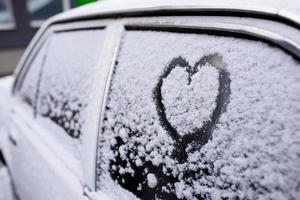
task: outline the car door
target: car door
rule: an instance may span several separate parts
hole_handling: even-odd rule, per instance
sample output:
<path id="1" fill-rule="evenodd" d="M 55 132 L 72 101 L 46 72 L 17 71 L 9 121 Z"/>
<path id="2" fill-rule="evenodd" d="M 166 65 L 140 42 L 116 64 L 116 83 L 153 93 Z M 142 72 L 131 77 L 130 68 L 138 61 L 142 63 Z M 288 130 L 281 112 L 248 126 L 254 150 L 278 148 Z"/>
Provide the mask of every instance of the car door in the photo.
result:
<path id="1" fill-rule="evenodd" d="M 92 111 L 90 107 L 99 97 L 94 96 L 95 81 L 99 72 L 98 67 L 104 35 L 104 28 L 95 24 L 90 28 L 88 22 L 83 26 L 66 26 L 62 25 L 51 27 L 38 43 L 29 56 L 25 65 L 26 71 L 22 77 L 18 79 L 19 88 L 15 92 L 15 107 L 12 113 L 13 117 L 9 132 L 12 143 L 11 147 L 12 163 L 10 167 L 18 195 L 25 200 L 55 199 L 72 200 L 83 198 L 83 189 L 84 185 L 82 155 L 83 138 L 87 133 L 85 123 L 88 118 L 98 114 Z"/>
<path id="2" fill-rule="evenodd" d="M 108 196 L 112 199 L 244 199 L 299 199 L 300 134 L 299 114 L 300 108 L 300 73 L 299 62 L 296 58 L 299 53 L 299 48 L 284 48 L 289 41 L 284 38 L 293 35 L 286 34 L 283 38 L 279 31 L 274 35 L 272 31 L 263 29 L 269 27 L 265 21 L 238 18 L 234 20 L 215 17 L 176 17 L 165 17 L 152 19 L 134 19 L 124 20 L 124 32 L 109 84 L 99 133 L 96 182 L 96 186 L 99 196 Z M 300 33 L 296 29 L 283 26 L 275 29 Z M 271 43 L 261 42 L 261 38 L 268 39 Z M 243 20 L 247 26 L 242 24 Z"/>

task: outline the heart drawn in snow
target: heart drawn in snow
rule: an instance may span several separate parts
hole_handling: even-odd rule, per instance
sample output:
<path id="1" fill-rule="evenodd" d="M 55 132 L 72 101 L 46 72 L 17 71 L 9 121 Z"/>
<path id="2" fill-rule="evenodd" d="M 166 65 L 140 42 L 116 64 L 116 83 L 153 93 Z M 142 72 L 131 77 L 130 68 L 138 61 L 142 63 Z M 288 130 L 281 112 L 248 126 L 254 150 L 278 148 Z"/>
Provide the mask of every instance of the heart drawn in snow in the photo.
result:
<path id="1" fill-rule="evenodd" d="M 167 67 L 161 76 L 153 92 L 154 101 L 161 125 L 175 142 L 175 149 L 173 153 L 174 158 L 180 163 L 186 162 L 187 156 L 186 149 L 189 144 L 193 145 L 202 146 L 208 142 L 217 123 L 222 113 L 224 112 L 229 101 L 231 80 L 220 55 L 216 54 L 212 54 L 201 58 L 193 67 L 182 57 L 174 58 Z"/>

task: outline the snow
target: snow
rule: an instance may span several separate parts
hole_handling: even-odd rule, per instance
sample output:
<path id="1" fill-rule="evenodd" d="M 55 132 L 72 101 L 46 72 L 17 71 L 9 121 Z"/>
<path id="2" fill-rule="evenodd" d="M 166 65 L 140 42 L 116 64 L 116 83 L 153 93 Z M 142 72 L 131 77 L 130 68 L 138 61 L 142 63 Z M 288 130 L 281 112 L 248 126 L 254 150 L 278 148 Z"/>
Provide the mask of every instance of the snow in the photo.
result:
<path id="1" fill-rule="evenodd" d="M 216 107 L 215 100 L 217 96 L 219 84 L 218 83 L 218 72 L 214 67 L 209 66 L 209 64 L 201 68 L 201 73 L 197 73 L 193 76 L 190 85 L 188 82 L 188 74 L 184 68 L 175 68 L 167 78 L 163 79 L 162 94 L 163 98 L 163 104 L 165 105 L 166 113 L 169 122 L 175 127 L 177 127 L 177 131 L 181 136 L 188 133 L 193 131 L 193 129 L 202 127 L 204 122 L 209 120 L 213 111 Z M 201 113 L 196 113 L 194 112 L 199 106 L 199 102 L 204 108 Z"/>
<path id="2" fill-rule="evenodd" d="M 43 162 L 37 165 L 25 167 L 20 171 L 24 172 L 34 169 L 39 173 L 47 173 L 42 177 L 49 179 L 52 177 L 57 181 L 49 181 L 49 186 L 42 187 L 43 191 L 49 190 L 50 198 L 61 196 L 66 200 L 65 194 L 61 194 L 60 190 L 66 190 L 74 192 L 68 198 L 72 198 L 82 192 L 79 188 L 86 183 L 83 178 L 83 141 L 82 141 L 87 129 L 86 119 L 97 118 L 99 115 L 91 107 L 95 105 L 95 99 L 99 99 L 94 90 L 97 89 L 95 82 L 99 73 L 98 65 L 104 36 L 103 30 L 94 30 L 67 32 L 57 33 L 51 34 L 38 52 L 25 79 L 19 95 L 23 101 L 25 100 L 29 105 L 25 105 L 24 102 L 18 102 L 21 107 L 24 118 L 28 118 L 28 113 L 32 113 L 32 107 L 36 108 L 35 119 L 31 119 L 35 123 L 34 130 L 36 134 L 38 149 L 41 149 L 40 145 L 44 145 L 51 150 L 51 154 L 56 158 L 55 162 L 47 163 L 48 158 Z M 26 185 L 33 186 L 25 181 L 20 181 L 20 186 L 28 196 L 34 195 L 26 193 Z M 69 173 L 65 175 L 59 174 L 65 170 L 59 169 L 56 171 L 59 166 L 64 166 Z M 35 173 L 36 183 L 41 183 L 41 179 Z M 26 155 L 32 159 L 37 159 L 36 155 L 32 156 L 28 153 Z M 34 86 L 39 83 L 40 86 L 37 92 Z M 41 192 L 33 196 L 40 199 Z M 26 101 L 29 96 L 31 101 Z M 32 101 L 37 97 L 37 102 Z"/>
<path id="3" fill-rule="evenodd" d="M 6 167 L 2 165 L 1 161 L 0 163 L 0 200 L 14 200 L 13 190 L 12 189 L 11 185 L 11 181 Z"/>
<path id="4" fill-rule="evenodd" d="M 22 199 L 66 199 L 79 199 L 82 195 L 82 187 L 79 182 L 77 177 L 73 175 L 73 168 L 69 168 L 59 159 L 64 158 L 69 158 L 65 160 L 71 165 L 74 165 L 74 162 L 69 162 L 73 158 L 70 154 L 66 154 L 65 151 L 61 150 L 62 147 L 58 145 L 50 149 L 49 145 L 54 143 L 48 137 L 43 137 L 48 141 L 45 143 L 41 142 L 40 137 L 41 135 L 45 136 L 48 130 L 44 128 L 36 128 L 39 126 L 28 126 L 36 123 L 36 119 L 29 115 L 30 111 L 28 106 L 21 106 L 20 98 L 11 98 L 11 88 L 13 81 L 13 76 L 0 78 L 0 91 L 1 95 L 0 108 L 0 125 L 1 147 L 4 154 L 11 173 L 10 175 L 4 167 L 0 166 L 0 199 L 7 200 L 12 199 L 10 177 L 14 181 L 14 188 L 18 194 L 22 194 Z M 7 138 L 8 133 L 13 134 L 18 140 L 18 148 L 14 148 L 9 142 Z M 59 151 L 58 155 L 53 154 L 53 151 Z M 14 112 L 10 112 L 12 105 L 14 108 Z M 18 131 L 22 130 L 22 134 Z"/>
<path id="5" fill-rule="evenodd" d="M 81 168 L 82 146 L 82 137 L 85 127 L 85 119 L 91 118 L 93 114 L 99 114 L 90 112 L 90 110 L 88 102 L 92 102 L 95 97 L 92 88 L 97 75 L 97 66 L 102 43 L 104 35 L 102 30 L 90 30 L 86 31 L 78 31 L 52 34 L 41 47 L 32 63 L 19 94 L 31 107 L 36 108 L 36 117 L 39 123 L 48 128 L 48 134 L 40 138 L 49 138 L 44 142 L 52 141 L 51 137 L 57 140 L 64 149 L 62 155 L 71 154 L 77 161 L 66 156 L 61 156 L 58 145 L 55 145 L 55 150 L 60 157 L 65 160 L 75 173 L 81 180 L 82 174 Z M 35 85 L 40 85 L 37 91 Z M 32 102 L 37 98 L 39 102 Z M 47 55 L 44 54 L 47 50 Z M 50 143 L 55 144 L 55 142 Z"/>
<path id="6" fill-rule="evenodd" d="M 42 72 L 42 79 L 40 88 L 39 88 L 37 112 L 41 115 L 47 117 L 65 129 L 69 136 L 73 138 L 80 138 L 82 135 L 82 131 L 84 124 L 84 119 L 87 119 L 82 115 L 90 115 L 90 113 L 84 113 L 84 111 L 93 97 L 93 93 L 90 89 L 96 77 L 94 77 L 97 71 L 98 58 L 103 38 L 103 30 L 90 30 L 88 31 L 79 31 L 54 34 L 48 48 L 48 54 L 45 61 L 44 69 Z"/>
<path id="7" fill-rule="evenodd" d="M 36 107 L 36 102 L 34 101 L 36 98 L 36 85 L 38 84 L 39 78 L 41 71 L 42 66 L 45 59 L 46 58 L 45 53 L 47 50 L 49 44 L 49 40 L 46 40 L 42 46 L 39 46 L 38 50 L 36 50 L 35 54 L 36 54 L 33 60 L 30 64 L 30 67 L 24 80 L 21 88 L 18 94 L 26 103 L 33 107 Z"/>
<path id="8" fill-rule="evenodd" d="M 167 193 L 171 193 L 173 198 L 197 199 L 201 197 L 208 199 L 297 199 L 300 195 L 299 187 L 300 183 L 300 155 L 299 116 L 300 112 L 299 73 L 299 63 L 282 51 L 263 43 L 226 37 L 190 34 L 128 31 L 124 36 L 108 98 L 103 129 L 99 141 L 98 178 L 97 182 L 99 191 L 94 197 L 112 199 L 136 199 L 140 194 L 134 189 L 163 197 Z M 88 69 L 82 73 L 83 59 L 84 65 L 95 66 L 97 61 L 92 58 L 102 46 L 82 52 L 83 42 L 88 41 L 99 45 L 101 41 L 95 42 L 94 38 L 102 36 L 99 32 L 81 38 L 77 35 L 67 36 L 79 42 L 78 48 L 61 34 L 58 38 L 48 41 L 33 64 L 33 71 L 39 71 L 38 67 L 47 59 L 43 56 L 44 48 L 55 49 L 56 58 L 67 53 L 74 55 L 74 68 L 65 68 L 65 59 L 54 59 L 43 75 L 46 81 L 42 83 L 41 97 L 48 92 L 54 97 L 45 95 L 38 104 L 38 112 L 43 116 L 37 116 L 36 120 L 47 127 L 41 134 L 48 134 L 44 138 L 48 143 L 55 144 L 54 138 L 60 141 L 63 145 L 48 145 L 56 152 L 56 156 L 69 165 L 67 171 L 74 171 L 81 182 L 80 161 L 82 144 L 81 137 L 85 133 L 85 119 L 96 118 L 91 115 L 94 108 L 81 106 L 92 100 L 91 91 L 96 88 L 89 80 L 93 80 L 97 74 L 94 69 Z M 208 142 L 182 144 L 183 139 L 196 134 L 205 124 L 212 122 L 213 112 L 218 106 L 216 100 L 220 91 L 220 73 L 223 69 L 230 73 L 230 97 L 229 104 L 225 106 Z M 166 119 L 176 131 L 175 138 L 166 127 L 161 120 L 154 91 L 160 79 L 162 83 L 161 90 Z M 23 98 L 30 104 L 35 96 L 32 86 L 38 82 L 37 73 L 25 80 L 22 90 Z M 184 67 L 176 66 L 167 77 L 161 78 L 174 58 L 181 58 L 189 64 Z M 221 57 L 221 68 L 214 62 L 197 63 L 207 55 L 217 55 Z M 136 181 L 131 189 L 123 190 L 128 185 L 125 177 L 130 177 Z M 196 67 L 196 73 L 189 75 L 188 67 Z M 187 153 L 180 161 L 177 156 L 182 150 Z M 59 118 L 56 124 L 50 124 L 49 118 Z M 50 173 L 45 170 L 43 178 L 51 179 Z M 32 175 L 26 171 L 33 169 L 24 168 L 21 174 Z M 34 168 L 39 170 L 50 163 L 45 163 Z M 61 102 L 54 100 L 62 98 L 68 102 Z M 67 74 L 59 78 L 58 74 Z M 57 166 L 57 160 L 51 164 Z M 82 94 L 77 98 L 76 93 Z M 66 110 L 63 105 L 68 104 Z M 198 18 L 192 23 L 197 23 Z"/>
<path id="9" fill-rule="evenodd" d="M 150 173 L 147 175 L 148 186 L 151 188 L 155 188 L 157 184 L 157 180 L 154 174 Z"/>
<path id="10" fill-rule="evenodd" d="M 78 179 L 68 165 L 67 165 L 59 159 L 64 156 L 65 152 L 58 149 L 57 150 L 61 152 L 59 157 L 54 152 L 56 149 L 50 147 L 52 141 L 48 141 L 48 143 L 44 143 L 40 138 L 39 134 L 43 135 L 47 133 L 48 130 L 39 126 L 29 127 L 28 124 L 37 123 L 33 117 L 28 117 L 28 112 L 23 112 L 25 110 L 17 109 L 14 118 L 14 132 L 22 129 L 22 134 L 18 140 L 18 148 L 11 149 L 12 158 L 13 162 L 10 166 L 15 187 L 17 193 L 21 195 L 23 200 L 56 199 L 79 199 L 82 195 L 82 186 Z M 35 132 L 36 137 L 32 137 Z M 31 192 L 34 187 L 35 192 Z"/>
<path id="11" fill-rule="evenodd" d="M 11 105 L 11 88 L 13 81 L 13 76 L 5 76 L 7 77 L 2 77 L 0 80 L 0 95 L 1 99 L 0 104 L 0 143 L 0 149 L 4 150 L 5 146 L 7 146 L 5 139 L 6 136 L 5 131 L 5 125 L 9 120 L 7 116 L 7 113 L 9 109 L 9 106 L 7 105 Z"/>
<path id="12" fill-rule="evenodd" d="M 141 196 L 140 190 L 161 199 L 169 192 L 175 198 L 197 199 L 201 197 L 208 199 L 297 199 L 300 195 L 299 187 L 300 181 L 300 123 L 300 94 L 299 90 L 300 82 L 299 63 L 279 49 L 260 42 L 228 37 L 211 36 L 202 34 L 188 34 L 142 31 L 130 31 L 125 34 L 111 83 L 103 124 L 103 132 L 99 139 L 98 180 L 98 189 L 106 193 L 113 199 L 134 199 Z M 226 87 L 230 88 L 229 103 L 223 105 L 220 115 L 212 129 L 211 138 L 203 144 L 190 142 L 185 146 L 181 141 L 193 131 L 200 129 L 204 124 L 212 122 L 211 118 L 216 107 L 216 97 L 220 92 L 220 79 L 221 69 L 212 62 L 196 65 L 203 57 L 217 55 L 222 58 L 223 68 L 228 71 L 231 82 Z M 162 79 L 161 93 L 167 119 L 178 134 L 175 138 L 160 120 L 161 110 L 157 108 L 155 88 Z M 198 71 L 188 80 L 188 72 L 176 65 L 167 77 L 161 78 L 166 69 L 175 58 L 181 58 L 192 67 L 198 67 Z M 179 161 L 177 152 L 185 152 L 187 156 Z M 154 178 L 148 174 L 160 177 L 154 185 Z M 129 177 L 135 182 L 125 183 Z M 117 194 L 111 194 L 109 190 L 115 190 Z M 129 191 L 123 188 L 130 187 Z M 196 137 L 201 137 L 204 132 Z"/>
<path id="13" fill-rule="evenodd" d="M 262 1 L 258 0 L 244 1 L 242 2 L 238 0 L 212 0 L 208 1 L 200 0 L 163 0 L 165 1 L 155 0 L 150 1 L 148 0 L 142 0 L 138 1 L 134 0 L 112 0 L 108 1 L 103 1 L 77 8 L 63 13 L 58 15 L 51 19 L 52 22 L 62 20 L 70 19 L 75 18 L 79 16 L 92 16 L 110 14 L 126 13 L 134 11 L 162 10 L 167 8 L 180 9 L 184 8 L 194 10 L 196 9 L 203 10 L 214 8 L 224 10 L 240 10 L 246 12 L 263 12 L 268 14 L 284 16 L 292 20 L 297 21 L 298 12 L 300 4 L 295 0 L 289 0 L 285 1 L 275 0 L 268 0 Z"/>

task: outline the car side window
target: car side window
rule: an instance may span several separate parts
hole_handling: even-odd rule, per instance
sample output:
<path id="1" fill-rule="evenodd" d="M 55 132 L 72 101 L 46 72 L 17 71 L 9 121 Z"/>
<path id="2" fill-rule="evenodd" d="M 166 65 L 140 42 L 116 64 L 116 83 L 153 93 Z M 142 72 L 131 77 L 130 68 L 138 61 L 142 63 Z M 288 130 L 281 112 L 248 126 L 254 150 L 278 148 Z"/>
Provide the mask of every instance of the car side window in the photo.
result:
<path id="1" fill-rule="evenodd" d="M 279 194 L 286 199 L 292 199 L 299 195 L 299 183 L 300 127 L 300 70 L 299 62 L 282 50 L 263 42 L 231 37 L 226 37 L 202 34 L 130 30 L 125 33 L 111 80 L 98 146 L 97 179 L 97 188 L 121 199 L 180 199 L 271 199 Z M 113 194 L 109 191 L 119 191 Z"/>
<path id="2" fill-rule="evenodd" d="M 22 85 L 20 89 L 17 93 L 26 104 L 35 109 L 36 101 L 36 95 L 38 83 L 40 80 L 40 74 L 45 61 L 47 55 L 46 53 L 49 43 L 50 38 L 46 40 L 39 46 L 38 46 L 34 53 L 33 57 L 34 57 L 28 64 L 29 67 L 25 77 L 22 83 Z"/>
<path id="3" fill-rule="evenodd" d="M 84 30 L 70 31 L 54 33 L 48 48 L 47 57 L 44 68 L 41 74 L 41 81 L 37 96 L 37 115 L 43 116 L 59 126 L 65 131 L 70 138 L 79 139 L 83 133 L 83 125 L 88 116 L 94 114 L 85 112 L 93 101 L 97 101 L 93 95 L 94 84 L 99 72 L 97 68 L 103 40 L 103 30 L 101 29 L 95 30 Z"/>

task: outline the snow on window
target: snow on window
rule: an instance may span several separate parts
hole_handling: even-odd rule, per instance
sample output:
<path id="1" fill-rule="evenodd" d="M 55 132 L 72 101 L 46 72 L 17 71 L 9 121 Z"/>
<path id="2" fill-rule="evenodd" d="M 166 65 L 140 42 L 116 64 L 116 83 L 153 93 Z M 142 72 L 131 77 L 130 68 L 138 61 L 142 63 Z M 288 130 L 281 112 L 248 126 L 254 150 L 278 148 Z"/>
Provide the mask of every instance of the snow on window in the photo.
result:
<path id="1" fill-rule="evenodd" d="M 20 97 L 28 104 L 33 107 L 35 106 L 36 92 L 41 70 L 43 65 L 46 58 L 46 54 L 45 53 L 49 43 L 49 40 L 45 41 L 39 49 L 38 47 L 36 54 L 33 59 L 29 64 L 28 68 L 28 72 L 27 72 L 21 88 L 19 92 Z"/>
<path id="2" fill-rule="evenodd" d="M 99 138 L 98 178 L 97 185 L 99 190 L 106 191 L 113 197 L 120 199 L 194 199 L 296 199 L 300 194 L 300 133 L 300 67 L 298 62 L 281 50 L 261 42 L 229 37 L 212 36 L 201 34 L 190 34 L 144 31 L 128 31 L 124 36 L 111 83 L 104 118 L 102 131 Z M 111 190 L 115 191 L 112 195 Z"/>
<path id="3" fill-rule="evenodd" d="M 38 104 L 37 113 L 50 119 L 65 130 L 70 137 L 74 138 L 79 138 L 82 134 L 83 126 L 87 116 L 93 113 L 85 113 L 89 105 L 89 102 L 95 101 L 91 87 L 95 81 L 100 52 L 103 39 L 103 30 L 82 30 L 84 31 L 64 32 L 54 34 L 48 49 L 47 57 L 42 75 L 42 79 L 39 90 L 38 99 Z"/>

